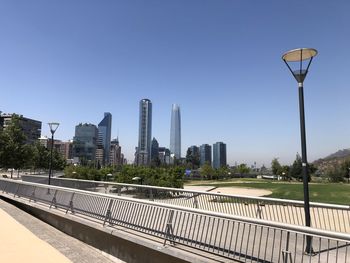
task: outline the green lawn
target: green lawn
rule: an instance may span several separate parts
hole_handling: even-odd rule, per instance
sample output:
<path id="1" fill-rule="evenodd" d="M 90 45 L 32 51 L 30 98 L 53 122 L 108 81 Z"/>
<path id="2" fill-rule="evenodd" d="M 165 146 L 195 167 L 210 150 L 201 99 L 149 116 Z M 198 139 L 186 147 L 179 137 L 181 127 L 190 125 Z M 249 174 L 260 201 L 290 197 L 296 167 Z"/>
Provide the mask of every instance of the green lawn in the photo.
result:
<path id="1" fill-rule="evenodd" d="M 272 191 L 272 194 L 267 196 L 268 197 L 297 200 L 303 200 L 303 183 L 294 183 L 270 181 L 255 179 L 236 179 L 228 181 L 201 181 L 191 182 L 192 185 L 207 185 L 221 187 L 242 187 L 251 188 L 264 189 Z M 310 201 L 317 202 L 339 204 L 346 205 L 350 205 L 350 185 L 346 184 L 338 183 L 309 183 L 310 197 Z"/>

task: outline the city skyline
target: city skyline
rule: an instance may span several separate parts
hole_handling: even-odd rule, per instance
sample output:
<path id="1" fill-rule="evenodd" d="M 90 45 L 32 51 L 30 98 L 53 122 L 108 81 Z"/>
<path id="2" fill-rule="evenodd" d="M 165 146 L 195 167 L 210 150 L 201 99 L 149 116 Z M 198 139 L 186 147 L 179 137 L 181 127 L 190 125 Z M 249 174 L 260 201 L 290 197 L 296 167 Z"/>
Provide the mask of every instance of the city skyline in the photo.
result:
<path id="1" fill-rule="evenodd" d="M 191 145 L 213 144 L 219 140 L 227 145 L 228 164 L 243 163 L 269 166 L 272 159 L 278 156 L 283 164 L 291 164 L 300 150 L 299 119 L 297 85 L 280 58 L 286 50 L 301 47 L 312 47 L 319 51 L 305 82 L 305 108 L 308 158 L 310 162 L 341 149 L 349 148 L 350 124 L 347 120 L 350 76 L 348 72 L 350 65 L 349 35 L 347 29 L 349 22 L 350 3 L 346 1 L 328 2 L 313 2 L 295 1 L 293 5 L 275 0 L 267 3 L 247 1 L 146 1 L 118 1 L 101 4 L 94 1 L 79 2 L 5 1 L 0 6 L 0 32 L 3 37 L 0 46 L 2 51 L 0 63 L 1 111 L 8 113 L 18 113 L 30 118 L 42 121 L 42 136 L 49 136 L 50 132 L 46 123 L 56 121 L 61 124 L 54 137 L 65 141 L 73 138 L 75 125 L 80 122 L 99 123 L 101 112 L 110 112 L 113 116 L 112 138 L 118 137 L 129 162 L 133 160 L 138 138 L 138 101 L 146 96 L 154 103 L 152 135 L 165 147 L 169 142 L 169 105 L 175 102 L 182 106 L 182 157 L 186 154 L 184 150 Z M 298 12 L 301 4 L 304 12 Z"/>

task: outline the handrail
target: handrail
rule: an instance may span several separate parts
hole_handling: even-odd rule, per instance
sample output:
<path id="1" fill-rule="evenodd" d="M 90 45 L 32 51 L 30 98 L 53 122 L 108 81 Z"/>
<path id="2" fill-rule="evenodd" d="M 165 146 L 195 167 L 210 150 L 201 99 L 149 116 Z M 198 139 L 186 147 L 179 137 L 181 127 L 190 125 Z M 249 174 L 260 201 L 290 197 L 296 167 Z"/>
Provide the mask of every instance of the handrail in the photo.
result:
<path id="1" fill-rule="evenodd" d="M 217 193 L 195 190 L 190 190 L 178 188 L 161 187 L 157 186 L 144 185 L 134 184 L 120 183 L 104 181 L 99 181 L 89 180 L 70 178 L 52 178 L 55 180 L 60 180 L 71 181 L 91 183 L 113 185 L 127 187 L 133 187 L 149 189 L 155 189 L 165 191 L 171 191 L 191 193 L 198 194 L 203 194 L 215 196 L 237 198 L 241 198 L 254 200 L 265 201 L 285 203 L 296 205 L 300 205 L 303 206 L 305 202 L 301 201 L 288 199 L 273 198 L 265 197 L 259 197 L 244 195 L 225 194 L 221 193 Z M 343 210 L 349 210 L 350 206 L 334 204 L 330 204 L 317 202 L 310 202 L 310 206 L 327 208 L 331 208 Z M 47 178 L 48 177 L 42 176 L 32 176 L 37 177 Z M 28 175 L 31 176 L 33 175 Z"/>
<path id="2" fill-rule="evenodd" d="M 60 211 L 70 212 L 72 216 L 81 215 L 88 219 L 98 220 L 104 227 L 107 222 L 109 227 L 120 226 L 161 238 L 174 244 L 180 244 L 233 259 L 255 262 L 307 262 L 316 262 L 335 262 L 349 262 L 350 258 L 348 251 L 350 244 L 350 235 L 348 234 L 295 225 L 216 212 L 138 199 L 57 186 L 26 182 L 23 182 L 0 178 L 0 195 L 23 202 L 25 200 L 37 202 L 51 209 L 61 209 Z M 312 238 L 312 243 L 315 250 L 305 251 L 305 236 Z"/>
<path id="3" fill-rule="evenodd" d="M 350 241 L 350 234 L 336 232 L 332 231 L 322 230 L 310 227 L 299 226 L 290 224 L 282 223 L 260 219 L 252 219 L 252 218 L 233 215 L 218 212 L 214 212 L 200 209 L 196 209 L 185 207 L 168 204 L 154 202 L 146 200 L 132 198 L 128 197 L 118 196 L 110 194 L 93 192 L 84 190 L 69 188 L 62 187 L 58 186 L 46 185 L 28 182 L 23 182 L 15 181 L 15 183 L 22 184 L 22 185 L 39 186 L 43 188 L 59 190 L 72 193 L 81 193 L 86 195 L 95 196 L 101 196 L 114 199 L 123 200 L 136 203 L 152 205 L 153 206 L 167 208 L 187 212 L 192 212 L 200 214 L 209 216 L 225 218 L 252 224 L 257 224 L 266 226 L 270 227 L 281 228 L 292 231 L 302 233 L 315 235 L 320 236 L 327 236 L 336 239 Z M 9 181 L 13 182 L 14 181 L 10 179 L 0 178 L 0 181 Z"/>

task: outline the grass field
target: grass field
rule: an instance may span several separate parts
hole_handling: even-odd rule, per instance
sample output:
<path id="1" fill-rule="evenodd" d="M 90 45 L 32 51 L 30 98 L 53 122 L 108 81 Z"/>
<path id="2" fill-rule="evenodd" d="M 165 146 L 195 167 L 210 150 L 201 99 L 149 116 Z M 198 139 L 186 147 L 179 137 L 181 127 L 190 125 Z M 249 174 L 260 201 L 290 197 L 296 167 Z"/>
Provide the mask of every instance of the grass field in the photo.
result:
<path id="1" fill-rule="evenodd" d="M 240 187 L 260 189 L 264 189 L 272 191 L 272 194 L 267 196 L 268 197 L 297 200 L 303 200 L 303 184 L 294 182 L 284 182 L 270 181 L 259 179 L 232 179 L 234 180 L 222 181 L 194 181 L 188 182 L 185 184 L 198 185 L 207 185 L 221 187 Z M 309 183 L 310 197 L 310 201 L 315 202 L 329 203 L 346 205 L 350 205 L 350 184 L 334 183 Z"/>

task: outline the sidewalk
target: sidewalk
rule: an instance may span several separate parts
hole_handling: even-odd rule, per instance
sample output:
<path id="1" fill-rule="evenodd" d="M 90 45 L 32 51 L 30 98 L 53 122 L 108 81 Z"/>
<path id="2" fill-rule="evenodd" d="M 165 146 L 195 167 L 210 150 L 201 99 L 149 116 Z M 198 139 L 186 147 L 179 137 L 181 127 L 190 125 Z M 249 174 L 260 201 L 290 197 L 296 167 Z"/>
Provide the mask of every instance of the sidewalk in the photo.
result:
<path id="1" fill-rule="evenodd" d="M 72 262 L 50 245 L 37 237 L 26 228 L 19 223 L 3 210 L 0 207 L 0 231 L 1 235 L 0 256 L 0 262 L 8 262 L 15 263 L 24 262 L 28 263 L 33 262 L 59 262 L 66 263 Z"/>

